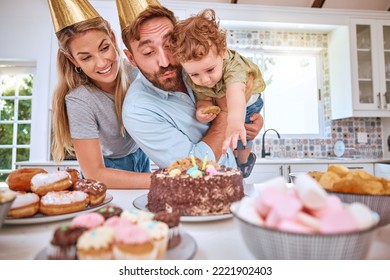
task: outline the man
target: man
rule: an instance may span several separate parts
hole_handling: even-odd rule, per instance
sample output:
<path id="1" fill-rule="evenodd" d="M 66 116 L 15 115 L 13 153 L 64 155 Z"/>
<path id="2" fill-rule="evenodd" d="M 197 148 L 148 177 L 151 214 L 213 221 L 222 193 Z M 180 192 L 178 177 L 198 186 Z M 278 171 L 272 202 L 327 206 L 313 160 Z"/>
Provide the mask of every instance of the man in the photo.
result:
<path id="1" fill-rule="evenodd" d="M 221 165 L 236 167 L 236 162 L 233 153 L 229 150 L 226 155 L 221 155 L 227 120 L 227 114 L 223 112 L 218 115 L 211 125 L 198 122 L 195 117 L 196 104 L 194 94 L 185 82 L 186 76 L 181 67 L 173 58 L 170 49 L 170 38 L 176 19 L 173 12 L 160 5 L 157 1 L 145 0 L 117 0 L 117 5 L 122 31 L 122 39 L 127 49 L 125 53 L 130 62 L 140 70 L 138 78 L 133 82 L 128 91 L 124 102 L 122 115 L 125 128 L 145 153 L 161 168 L 167 167 L 175 160 L 193 155 L 201 159 L 207 155 L 209 160 L 215 160 Z M 262 116 L 257 114 L 252 117 L 253 124 L 246 126 L 248 137 L 252 139 L 257 135 L 262 125 Z"/>

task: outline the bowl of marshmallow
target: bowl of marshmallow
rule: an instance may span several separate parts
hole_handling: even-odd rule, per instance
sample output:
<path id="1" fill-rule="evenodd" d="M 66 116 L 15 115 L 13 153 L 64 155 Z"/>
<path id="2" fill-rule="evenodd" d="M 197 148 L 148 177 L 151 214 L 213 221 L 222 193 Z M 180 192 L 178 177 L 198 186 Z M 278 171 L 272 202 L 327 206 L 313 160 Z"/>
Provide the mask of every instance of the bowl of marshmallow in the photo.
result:
<path id="1" fill-rule="evenodd" d="M 291 259 L 302 260 L 306 259 L 329 260 L 340 260 L 365 259 L 367 255 L 380 219 L 379 215 L 362 203 L 356 202 L 347 204 L 341 201 L 339 197 L 328 193 L 309 175 L 303 173 L 297 175 L 292 186 L 288 184 L 282 176 L 263 183 L 255 195 L 245 197 L 241 200 L 232 204 L 231 210 L 248 250 L 258 259 L 284 260 Z"/>
<path id="2" fill-rule="evenodd" d="M 6 189 L 0 189 L 0 228 L 1 228 L 7 215 L 10 208 L 12 204 L 16 197 L 16 192 Z"/>

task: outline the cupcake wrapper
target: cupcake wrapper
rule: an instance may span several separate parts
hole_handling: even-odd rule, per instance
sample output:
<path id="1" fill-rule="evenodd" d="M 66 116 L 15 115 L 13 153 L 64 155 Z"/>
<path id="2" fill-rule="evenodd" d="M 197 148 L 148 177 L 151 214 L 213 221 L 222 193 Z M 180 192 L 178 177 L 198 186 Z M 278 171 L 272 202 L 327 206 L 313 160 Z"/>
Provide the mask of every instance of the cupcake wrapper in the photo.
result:
<path id="1" fill-rule="evenodd" d="M 77 258 L 76 248 L 74 245 L 66 246 L 58 246 L 52 245 L 48 247 L 47 252 L 47 258 L 53 260 L 76 260 Z"/>
<path id="2" fill-rule="evenodd" d="M 141 254 L 137 254 L 133 253 L 125 252 L 121 250 L 116 246 L 114 244 L 113 248 L 112 252 L 113 252 L 114 259 L 119 260 L 155 260 L 157 257 L 158 250 L 157 246 L 154 246 L 154 249 L 151 251 L 147 253 Z"/>

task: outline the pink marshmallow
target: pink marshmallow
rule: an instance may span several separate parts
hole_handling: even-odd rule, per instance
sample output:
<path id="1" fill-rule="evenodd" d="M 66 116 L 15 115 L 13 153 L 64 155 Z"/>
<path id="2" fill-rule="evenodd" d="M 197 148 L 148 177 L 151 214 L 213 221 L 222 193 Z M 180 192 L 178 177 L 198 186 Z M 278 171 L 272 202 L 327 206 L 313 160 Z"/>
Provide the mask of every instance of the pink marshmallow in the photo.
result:
<path id="1" fill-rule="evenodd" d="M 288 232 L 299 233 L 309 234 L 314 233 L 314 230 L 311 228 L 304 225 L 291 220 L 284 220 L 279 224 L 278 228 L 279 230 Z"/>
<path id="2" fill-rule="evenodd" d="M 277 227 L 280 222 L 287 219 L 291 220 L 295 219 L 296 214 L 302 209 L 302 204 L 296 197 L 291 195 L 292 194 L 285 193 L 283 197 L 279 198 L 279 200 L 275 204 L 270 207 L 272 207 L 266 219 L 266 225 L 273 227 Z"/>
<path id="3" fill-rule="evenodd" d="M 326 212 L 320 219 L 320 232 L 325 234 L 338 233 L 350 232 L 358 230 L 358 225 L 353 216 L 350 212 L 345 209 L 337 209 L 331 210 Z"/>
<path id="4" fill-rule="evenodd" d="M 326 198 L 326 202 L 324 206 L 318 209 L 312 210 L 309 212 L 314 216 L 320 218 L 324 216 L 327 212 L 335 210 L 339 210 L 343 209 L 343 205 L 342 202 L 339 197 L 338 197 L 334 195 L 328 195 Z"/>
<path id="5" fill-rule="evenodd" d="M 304 212 L 298 212 L 296 216 L 296 222 L 307 227 L 311 228 L 313 231 L 318 232 L 319 232 L 320 226 L 320 220 L 317 218 Z"/>
<path id="6" fill-rule="evenodd" d="M 279 204 L 279 201 L 285 196 L 286 192 L 280 189 L 270 187 L 266 189 L 256 198 L 255 205 L 256 210 L 263 218 L 267 216 L 270 210 L 273 205 Z"/>

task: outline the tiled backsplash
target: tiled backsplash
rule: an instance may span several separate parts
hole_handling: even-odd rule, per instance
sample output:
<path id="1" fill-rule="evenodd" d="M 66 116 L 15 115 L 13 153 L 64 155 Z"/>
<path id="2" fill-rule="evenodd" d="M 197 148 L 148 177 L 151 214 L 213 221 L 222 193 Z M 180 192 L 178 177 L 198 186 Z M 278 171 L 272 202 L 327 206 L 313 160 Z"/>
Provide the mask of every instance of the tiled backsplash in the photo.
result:
<path id="1" fill-rule="evenodd" d="M 259 49 L 262 47 L 290 47 L 321 48 L 323 76 L 322 95 L 324 102 L 325 132 L 326 138 L 316 139 L 279 139 L 271 138 L 267 133 L 265 143 L 266 152 L 270 149 L 272 157 L 286 157 L 290 158 L 319 157 L 334 156 L 333 148 L 334 144 L 337 140 L 342 140 L 346 147 L 344 156 L 351 157 L 376 158 L 382 157 L 382 127 L 380 118 L 352 118 L 337 120 L 331 120 L 331 106 L 329 82 L 329 68 L 327 51 L 328 45 L 328 36 L 324 33 L 307 33 L 301 32 L 252 30 L 248 31 L 242 30 L 228 30 L 227 33 L 229 47 L 233 48 L 241 48 Z M 261 157 L 261 149 L 262 145 L 261 134 L 255 141 L 253 149 L 259 158 Z M 367 144 L 359 144 L 357 140 L 357 133 L 367 133 Z"/>
<path id="2" fill-rule="evenodd" d="M 315 139 L 284 139 L 270 138 L 266 134 L 265 145 L 266 152 L 270 149 L 272 157 L 293 158 L 318 157 L 335 156 L 333 151 L 334 143 L 338 140 L 342 140 L 346 147 L 344 155 L 346 157 L 377 158 L 382 158 L 382 135 L 381 122 L 380 118 L 349 118 L 347 119 L 331 121 L 331 138 Z M 255 141 L 253 149 L 256 153 L 258 158 L 260 158 L 262 145 L 261 134 Z M 367 133 L 367 144 L 358 144 L 357 132 L 363 133 Z"/>

